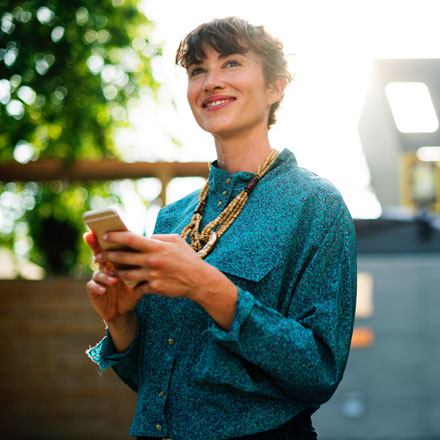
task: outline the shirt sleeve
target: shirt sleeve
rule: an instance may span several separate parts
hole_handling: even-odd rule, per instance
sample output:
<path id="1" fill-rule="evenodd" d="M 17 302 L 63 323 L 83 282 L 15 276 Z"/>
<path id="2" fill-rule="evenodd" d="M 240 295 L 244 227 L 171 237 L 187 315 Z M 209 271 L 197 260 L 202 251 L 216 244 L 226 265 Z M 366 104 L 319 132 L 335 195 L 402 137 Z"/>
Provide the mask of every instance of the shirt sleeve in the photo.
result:
<path id="1" fill-rule="evenodd" d="M 356 288 L 356 265 L 355 234 L 352 219 L 344 206 L 311 256 L 304 265 L 301 276 L 290 284 L 288 295 L 291 301 L 287 316 L 263 304 L 250 292 L 240 288 L 233 321 L 229 331 L 222 330 L 213 319 L 207 331 L 207 352 L 199 362 L 199 380 L 215 383 L 223 375 L 221 357 L 229 354 L 247 370 L 254 373 L 254 382 L 236 381 L 234 386 L 245 386 L 247 391 L 277 393 L 281 396 L 291 395 L 318 406 L 328 400 L 334 392 L 343 375 L 349 351 L 354 319 Z M 261 387 L 263 383 L 272 389 L 264 391 Z"/>
<path id="2" fill-rule="evenodd" d="M 139 383 L 137 362 L 140 343 L 140 326 L 138 321 L 137 331 L 134 339 L 126 351 L 121 353 L 117 352 L 110 334 L 107 329 L 107 335 L 95 346 L 88 349 L 86 353 L 92 361 L 98 364 L 101 372 L 111 367 L 114 369 L 117 374 L 133 391 L 137 392 Z"/>

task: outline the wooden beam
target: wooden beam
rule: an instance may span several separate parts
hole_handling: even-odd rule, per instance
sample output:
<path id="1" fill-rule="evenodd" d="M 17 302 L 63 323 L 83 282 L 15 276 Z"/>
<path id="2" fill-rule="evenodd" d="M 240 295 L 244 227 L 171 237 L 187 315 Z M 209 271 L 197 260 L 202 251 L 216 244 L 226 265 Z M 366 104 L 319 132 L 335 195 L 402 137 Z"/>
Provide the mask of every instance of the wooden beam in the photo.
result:
<path id="1" fill-rule="evenodd" d="M 53 180 L 84 181 L 110 180 L 127 178 L 134 179 L 148 177 L 155 177 L 160 178 L 165 175 L 175 177 L 189 177 L 196 176 L 207 177 L 209 173 L 208 162 L 142 162 L 128 163 L 115 160 L 105 159 L 98 161 L 76 161 L 68 163 L 55 159 L 43 159 L 38 161 L 21 164 L 13 162 L 0 164 L 0 181 L 6 182 L 11 181 L 48 181 Z"/>

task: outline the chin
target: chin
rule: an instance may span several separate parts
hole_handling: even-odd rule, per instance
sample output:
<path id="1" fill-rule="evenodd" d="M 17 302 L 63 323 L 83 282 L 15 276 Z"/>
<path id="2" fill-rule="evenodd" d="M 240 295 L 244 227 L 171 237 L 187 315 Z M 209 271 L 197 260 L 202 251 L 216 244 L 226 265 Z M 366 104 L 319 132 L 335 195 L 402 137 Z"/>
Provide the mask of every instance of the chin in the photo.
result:
<path id="1" fill-rule="evenodd" d="M 211 130 L 205 129 L 205 131 L 206 131 L 216 138 L 230 138 L 238 135 L 239 131 L 235 129 L 228 129 L 224 128 L 224 129 Z"/>
<path id="2" fill-rule="evenodd" d="M 214 136 L 218 136 L 227 135 L 229 136 L 235 132 L 238 132 L 238 128 L 233 124 L 227 123 L 219 124 L 215 123 L 217 124 L 209 124 L 201 125 L 201 128 Z"/>

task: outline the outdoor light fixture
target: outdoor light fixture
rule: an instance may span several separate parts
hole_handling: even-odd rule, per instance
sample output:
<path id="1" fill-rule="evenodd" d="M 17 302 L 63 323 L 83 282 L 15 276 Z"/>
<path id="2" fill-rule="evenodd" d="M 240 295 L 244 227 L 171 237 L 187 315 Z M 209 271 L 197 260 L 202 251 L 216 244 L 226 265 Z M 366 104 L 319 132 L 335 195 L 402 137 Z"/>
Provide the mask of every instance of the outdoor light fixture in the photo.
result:
<path id="1" fill-rule="evenodd" d="M 365 156 L 370 170 L 371 184 L 384 212 L 390 211 L 396 207 L 408 206 L 414 208 L 424 207 L 435 212 L 440 212 L 440 136 L 440 59 L 380 59 L 373 62 L 369 86 L 360 115 L 358 129 Z"/>
<path id="2" fill-rule="evenodd" d="M 385 89 L 387 98 L 390 105 L 392 114 L 398 130 L 403 133 L 432 133 L 438 130 L 439 124 L 437 116 L 428 87 L 423 82 L 391 82 L 386 85 Z"/>
<path id="3" fill-rule="evenodd" d="M 440 162 L 440 146 L 425 146 L 419 148 L 416 153 L 417 157 L 420 161 L 429 162 Z"/>

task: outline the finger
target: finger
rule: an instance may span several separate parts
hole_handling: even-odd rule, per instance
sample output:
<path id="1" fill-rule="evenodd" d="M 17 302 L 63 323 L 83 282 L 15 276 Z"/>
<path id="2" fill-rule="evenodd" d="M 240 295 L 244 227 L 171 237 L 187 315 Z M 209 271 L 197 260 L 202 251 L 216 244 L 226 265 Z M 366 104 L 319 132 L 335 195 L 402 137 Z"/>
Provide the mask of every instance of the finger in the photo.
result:
<path id="1" fill-rule="evenodd" d="M 118 277 L 122 280 L 127 281 L 148 282 L 148 272 L 143 268 L 139 268 L 135 269 L 126 269 L 118 270 L 117 273 Z"/>
<path id="2" fill-rule="evenodd" d="M 148 282 L 144 282 L 136 285 L 135 289 L 134 287 L 134 292 L 136 296 L 136 297 L 141 298 L 146 294 L 150 292 L 151 292 L 151 288 L 149 286 Z"/>
<path id="3" fill-rule="evenodd" d="M 96 272 L 92 275 L 92 280 L 97 283 L 98 283 L 111 286 L 115 285 L 118 281 L 118 279 L 107 272 L 101 270 Z"/>
<path id="4" fill-rule="evenodd" d="M 150 239 L 158 241 L 162 243 L 171 243 L 176 245 L 182 245 L 191 249 L 192 249 L 189 243 L 180 236 L 181 235 L 175 234 L 157 234 L 151 236 Z"/>
<path id="5" fill-rule="evenodd" d="M 93 280 L 92 280 L 87 283 L 87 290 L 89 295 L 102 295 L 106 293 L 106 287 L 102 286 L 104 285 L 99 284 Z"/>
<path id="6" fill-rule="evenodd" d="M 164 242 L 174 242 L 182 240 L 183 241 L 182 237 L 179 236 L 181 235 L 175 234 L 155 234 L 151 236 L 150 239 L 153 239 Z"/>
<path id="7" fill-rule="evenodd" d="M 132 252 L 128 251 L 107 251 L 105 252 L 101 252 L 96 255 L 96 261 L 100 264 L 104 264 L 104 262 L 110 262 L 116 264 L 131 266 L 146 266 L 145 257 L 145 253 Z"/>
<path id="8" fill-rule="evenodd" d="M 115 273 L 116 269 L 113 263 L 109 261 L 98 261 L 98 260 L 95 256 L 94 258 L 94 262 L 98 264 L 99 264 L 99 270 L 106 273 L 111 276 L 115 276 Z M 101 254 L 97 254 L 98 256 Z"/>
<path id="9" fill-rule="evenodd" d="M 128 281 L 143 282 L 148 283 L 148 279 L 147 278 L 148 274 L 146 270 L 143 268 L 137 268 L 135 269 L 128 269 L 118 270 L 117 273 L 118 278 L 122 279 L 124 281 Z"/>
<path id="10" fill-rule="evenodd" d="M 88 246 L 90 247 L 94 254 L 96 254 L 100 252 L 101 251 L 101 247 L 100 247 L 96 238 L 96 237 L 93 232 L 85 232 L 87 233 L 83 234 L 83 238 Z"/>
<path id="11" fill-rule="evenodd" d="M 157 250 L 158 246 L 160 245 L 159 240 L 155 240 L 151 238 L 144 237 L 134 233 L 125 231 L 117 231 L 115 232 L 111 232 L 104 234 L 103 239 L 108 242 L 117 243 L 141 252 L 148 252 Z"/>

